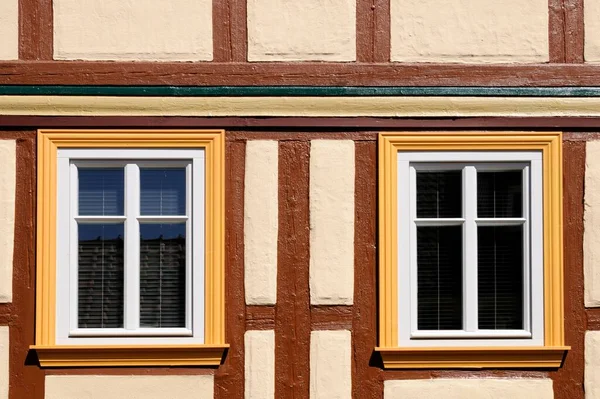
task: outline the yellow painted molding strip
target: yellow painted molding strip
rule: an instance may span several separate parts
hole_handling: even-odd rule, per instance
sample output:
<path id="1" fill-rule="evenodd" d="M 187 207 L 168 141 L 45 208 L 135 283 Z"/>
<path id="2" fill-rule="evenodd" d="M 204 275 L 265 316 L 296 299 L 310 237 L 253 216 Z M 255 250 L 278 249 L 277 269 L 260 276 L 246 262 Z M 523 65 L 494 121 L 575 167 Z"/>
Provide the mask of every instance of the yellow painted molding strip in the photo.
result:
<path id="1" fill-rule="evenodd" d="M 399 97 L 216 97 L 139 97 L 95 96 L 8 96 L 0 96 L 0 115 L 45 116 L 185 116 L 208 117 L 254 116 L 273 117 L 475 117 L 600 117 L 600 97 Z"/>

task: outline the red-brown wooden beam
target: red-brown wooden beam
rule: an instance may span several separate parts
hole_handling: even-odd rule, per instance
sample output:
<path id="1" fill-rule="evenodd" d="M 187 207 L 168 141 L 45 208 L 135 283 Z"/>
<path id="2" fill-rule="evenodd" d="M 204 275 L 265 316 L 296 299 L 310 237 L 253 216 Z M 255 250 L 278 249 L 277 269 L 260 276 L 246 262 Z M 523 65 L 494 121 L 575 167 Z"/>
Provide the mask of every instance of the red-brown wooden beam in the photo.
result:
<path id="1" fill-rule="evenodd" d="M 580 63 L 584 62 L 584 33 L 583 0 L 549 0 L 549 32 L 550 62 L 555 63 Z"/>
<path id="2" fill-rule="evenodd" d="M 203 86 L 277 85 L 344 86 L 507 86 L 511 87 L 550 86 L 600 86 L 600 66 L 576 64 L 531 64 L 525 65 L 507 64 L 495 65 L 401 64 L 319 63 L 165 63 L 132 62 L 126 63 L 104 62 L 83 62 L 64 61 L 60 62 L 0 62 L 0 84 L 59 85 L 160 85 Z"/>
<path id="3" fill-rule="evenodd" d="M 247 35 L 246 4 L 246 0 L 213 0 L 213 60 L 216 62 L 244 62 L 247 58 Z M 202 82 L 197 83 L 202 85 Z"/>
<path id="4" fill-rule="evenodd" d="M 19 60 L 53 60 L 53 11 L 52 0 L 19 0 Z"/>

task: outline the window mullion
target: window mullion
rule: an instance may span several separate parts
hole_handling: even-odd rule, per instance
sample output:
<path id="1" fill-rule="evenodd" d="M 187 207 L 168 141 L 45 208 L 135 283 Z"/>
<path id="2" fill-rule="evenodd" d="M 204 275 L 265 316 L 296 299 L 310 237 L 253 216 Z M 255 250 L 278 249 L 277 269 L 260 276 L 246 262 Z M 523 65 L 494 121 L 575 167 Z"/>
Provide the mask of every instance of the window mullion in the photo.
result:
<path id="1" fill-rule="evenodd" d="M 478 327 L 478 311 L 477 288 L 478 283 L 477 274 L 477 225 L 475 220 L 477 216 L 477 172 L 475 166 L 466 166 L 463 171 L 463 215 L 465 219 L 463 234 L 463 252 L 464 256 L 463 263 L 463 302 L 465 316 L 464 325 L 465 330 L 469 332 L 477 331 Z"/>
<path id="2" fill-rule="evenodd" d="M 139 214 L 140 192 L 140 176 L 138 164 L 127 164 L 125 168 L 125 214 L 126 218 L 125 227 L 125 253 L 124 260 L 125 264 L 124 295 L 124 302 L 125 315 L 124 320 L 125 328 L 129 330 L 134 330 L 139 328 L 140 324 L 140 299 L 139 234 L 139 222 L 137 218 Z"/>

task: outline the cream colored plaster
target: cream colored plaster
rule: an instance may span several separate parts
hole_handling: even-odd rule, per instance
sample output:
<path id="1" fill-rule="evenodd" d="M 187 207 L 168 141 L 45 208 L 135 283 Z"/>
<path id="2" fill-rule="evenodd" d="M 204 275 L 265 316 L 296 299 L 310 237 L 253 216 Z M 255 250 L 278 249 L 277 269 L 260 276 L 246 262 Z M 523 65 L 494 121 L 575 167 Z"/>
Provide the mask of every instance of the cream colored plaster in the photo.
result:
<path id="1" fill-rule="evenodd" d="M 355 174 L 355 151 L 354 142 L 350 140 L 311 140 L 310 163 L 310 287 L 311 304 L 320 305 L 349 305 L 353 304 L 354 278 L 354 196 Z"/>
<path id="2" fill-rule="evenodd" d="M 176 375 L 166 376 L 144 375 L 104 375 L 100 376 L 88 375 L 46 375 L 45 399 L 163 399 L 167 398 L 186 399 L 213 399 L 214 385 L 214 377 L 210 375 Z"/>
<path id="3" fill-rule="evenodd" d="M 334 331 L 311 331 L 310 358 L 310 399 L 350 399 L 352 389 L 351 366 L 351 332 L 346 330 L 338 330 Z"/>
<path id="4" fill-rule="evenodd" d="M 508 379 L 473 378 L 471 379 L 441 379 L 405 380 L 399 381 L 389 380 L 384 382 L 384 399 L 422 399 L 426 398 L 455 399 L 497 399 L 516 398 L 539 399 L 550 399 L 554 398 L 552 379 L 520 379 L 516 378 Z"/>
<path id="5" fill-rule="evenodd" d="M 212 0 L 54 0 L 54 58 L 62 60 L 78 59 L 83 60 L 145 60 L 168 61 L 205 61 L 212 60 L 213 45 L 212 36 Z"/>
<path id="6" fill-rule="evenodd" d="M 393 117 L 477 117 L 481 116 L 512 117 L 600 117 L 600 98 L 590 97 L 573 98 L 565 97 L 524 97 L 520 98 L 502 97 L 322 97 L 163 97 L 45 96 L 0 96 L 0 115 L 79 116 L 202 116 L 206 117 L 229 116 L 287 116 L 310 117 L 345 117 L 368 116 Z"/>
<path id="7" fill-rule="evenodd" d="M 585 399 L 600 399 L 600 331 L 587 331 L 585 338 L 585 350 L 584 361 L 585 359 L 584 374 Z"/>
<path id="8" fill-rule="evenodd" d="M 264 331 L 246 331 L 245 336 L 245 399 L 271 399 L 275 397 L 275 334 L 273 330 L 266 330 Z"/>
<path id="9" fill-rule="evenodd" d="M 585 193 L 584 198 L 584 267 L 585 305 L 589 307 L 600 307 L 600 197 L 600 141 L 588 141 L 586 145 Z"/>
<path id="10" fill-rule="evenodd" d="M 248 48 L 248 61 L 308 61 L 312 60 L 335 61 L 354 61 L 356 57 L 356 0 L 248 0 L 247 4 Z"/>
<path id="11" fill-rule="evenodd" d="M 600 0 L 585 0 L 584 20 L 585 32 L 584 31 L 585 40 L 584 57 L 586 62 L 600 62 L 600 20 L 598 17 L 600 14 Z"/>
<path id="12" fill-rule="evenodd" d="M 9 397 L 9 331 L 9 326 L 0 326 L 0 399 L 8 399 Z"/>
<path id="13" fill-rule="evenodd" d="M 247 142 L 246 148 L 244 225 L 245 289 L 245 297 L 247 305 L 272 305 L 276 303 L 277 293 L 278 206 L 278 141 L 257 140 Z"/>
<path id="14" fill-rule="evenodd" d="M 426 0 L 391 0 L 391 61 L 412 62 L 453 62 L 476 63 L 517 62 L 546 62 L 549 58 L 548 22 L 548 0 L 506 0 L 502 1 L 488 0 L 460 0 L 448 1 Z"/>
<path id="15" fill-rule="evenodd" d="M 0 140 L 0 254 L 3 254 L 0 258 L 0 303 L 12 302 L 13 251 L 14 243 L 15 201 L 16 179 L 16 144 L 14 140 Z"/>
<path id="16" fill-rule="evenodd" d="M 0 0 L 0 60 L 15 60 L 19 58 L 18 52 L 19 40 L 19 29 L 18 0 Z"/>

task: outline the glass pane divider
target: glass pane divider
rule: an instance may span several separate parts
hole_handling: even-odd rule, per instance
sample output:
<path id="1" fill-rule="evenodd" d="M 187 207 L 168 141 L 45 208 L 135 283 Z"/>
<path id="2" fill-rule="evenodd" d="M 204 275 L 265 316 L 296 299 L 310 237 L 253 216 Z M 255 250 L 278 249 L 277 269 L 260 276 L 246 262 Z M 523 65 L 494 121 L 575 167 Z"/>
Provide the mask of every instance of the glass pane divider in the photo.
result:
<path id="1" fill-rule="evenodd" d="M 141 223 L 171 223 L 186 222 L 190 218 L 184 215 L 180 216 L 175 215 L 173 216 L 150 216 L 144 215 L 146 216 L 137 216 L 136 219 Z"/>
<path id="2" fill-rule="evenodd" d="M 139 222 L 135 216 L 139 214 L 140 190 L 140 178 L 139 165 L 131 163 L 125 167 L 125 205 L 127 220 L 126 218 L 125 243 L 125 276 L 124 286 L 125 290 L 124 295 L 124 325 L 126 330 L 135 330 L 140 328 L 140 267 Z"/>
<path id="3" fill-rule="evenodd" d="M 465 218 L 419 218 L 421 219 L 415 218 L 414 223 L 418 226 L 452 226 L 461 225 L 465 222 Z"/>
<path id="4" fill-rule="evenodd" d="M 516 226 L 523 225 L 527 222 L 527 218 L 476 218 L 475 223 L 479 226 Z"/>
<path id="5" fill-rule="evenodd" d="M 108 223 L 113 222 L 117 223 L 126 221 L 127 217 L 125 216 L 74 216 L 74 220 L 78 222 L 93 223 Z"/>
<path id="6" fill-rule="evenodd" d="M 465 221 L 463 231 L 464 236 L 463 243 L 463 278 L 464 282 L 463 285 L 464 317 L 463 324 L 467 332 L 475 332 L 478 328 L 478 275 L 477 230 L 477 225 L 475 222 L 477 207 L 477 169 L 473 166 L 466 166 L 463 171 L 464 176 L 463 181 L 463 214 Z"/>

